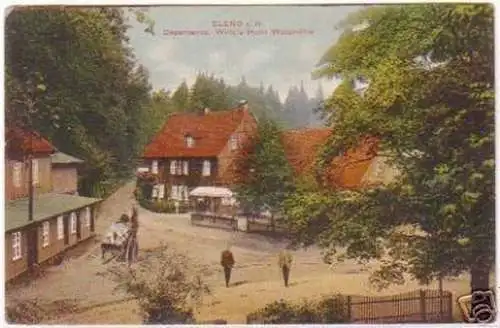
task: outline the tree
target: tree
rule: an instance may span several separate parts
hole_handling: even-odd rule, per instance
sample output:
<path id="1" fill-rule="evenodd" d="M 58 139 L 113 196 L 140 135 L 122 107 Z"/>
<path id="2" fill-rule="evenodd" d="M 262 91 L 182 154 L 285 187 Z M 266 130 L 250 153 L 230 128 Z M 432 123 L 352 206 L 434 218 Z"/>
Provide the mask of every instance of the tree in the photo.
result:
<path id="1" fill-rule="evenodd" d="M 293 190 L 293 174 L 285 155 L 284 149 L 280 139 L 281 131 L 278 125 L 274 121 L 264 119 L 258 121 L 258 136 L 255 142 L 254 147 L 246 159 L 246 172 L 251 172 L 247 175 L 247 179 L 236 188 L 236 192 L 239 201 L 247 211 L 254 212 L 256 211 L 269 210 L 273 218 L 276 214 L 281 212 L 284 200 Z"/>
<path id="2" fill-rule="evenodd" d="M 29 115 L 31 128 L 37 130 L 51 141 L 60 150 L 85 160 L 79 183 L 79 192 L 84 195 L 103 196 L 113 188 L 119 180 L 129 176 L 134 166 L 134 159 L 140 150 L 143 137 L 142 113 L 149 101 L 149 86 L 147 72 L 137 64 L 128 46 L 127 31 L 123 10 L 116 8 L 103 8 L 60 10 L 41 8 L 15 8 L 6 19 L 6 37 L 7 107 L 7 124 L 24 126 Z M 31 111 L 27 116 L 26 98 L 28 94 L 30 99 L 36 98 L 36 111 Z"/>
<path id="3" fill-rule="evenodd" d="M 162 245 L 159 249 L 149 253 L 136 267 L 125 269 L 121 267 L 111 271 L 114 280 L 118 282 L 117 289 L 122 289 L 137 300 L 146 324 L 171 324 L 194 323 L 194 309 L 200 305 L 204 295 L 210 292 L 207 285 L 201 279 L 202 270 L 193 270 L 193 265 L 186 256 L 173 250 L 166 245 Z"/>
<path id="4" fill-rule="evenodd" d="M 230 106 L 227 93 L 227 88 L 223 80 L 218 79 L 214 76 L 208 76 L 205 74 L 199 74 L 196 79 L 191 89 L 190 98 L 190 110 L 197 111 L 201 111 L 205 108 L 209 108 L 212 110 L 227 110 Z"/>
<path id="5" fill-rule="evenodd" d="M 373 6 L 355 13 L 340 26 L 344 31 L 338 42 L 327 51 L 317 72 L 318 76 L 340 77 L 344 80 L 327 101 L 326 110 L 336 112 L 329 118 L 336 130 L 322 155 L 321 166 L 329 165 L 330 159 L 357 145 L 367 134 L 379 138 L 379 150 L 400 172 L 399 179 L 388 185 L 353 191 L 319 191 L 300 194 L 289 200 L 288 215 L 298 243 L 317 243 L 328 250 L 327 259 L 343 257 L 365 260 L 380 259 L 383 267 L 372 277 L 377 282 L 403 283 L 406 273 L 424 283 L 439 277 L 455 276 L 467 270 L 471 276 L 471 290 L 489 288 L 489 275 L 494 259 L 494 141 L 493 7 L 488 5 L 419 4 L 399 6 Z M 355 85 L 360 82 L 368 85 L 361 93 Z"/>
<path id="6" fill-rule="evenodd" d="M 170 92 L 163 89 L 152 92 L 149 104 L 145 110 L 141 121 L 143 125 L 143 133 L 145 142 L 140 143 L 145 146 L 152 138 L 158 132 L 168 119 L 169 115 L 175 112 L 183 111 L 183 108 L 177 107 L 175 104 L 174 97 L 170 98 Z"/>
<path id="7" fill-rule="evenodd" d="M 174 104 L 178 111 L 186 111 L 188 110 L 189 102 L 189 89 L 186 82 L 184 80 L 179 86 L 174 93 L 172 97 L 172 100 Z"/>

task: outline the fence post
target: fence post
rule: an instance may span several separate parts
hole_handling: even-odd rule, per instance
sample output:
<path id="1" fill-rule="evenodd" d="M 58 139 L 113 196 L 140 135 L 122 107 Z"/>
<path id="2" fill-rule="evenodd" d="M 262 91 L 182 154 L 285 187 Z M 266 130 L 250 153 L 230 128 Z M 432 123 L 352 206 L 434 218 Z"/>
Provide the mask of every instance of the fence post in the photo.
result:
<path id="1" fill-rule="evenodd" d="M 423 322 L 427 322 L 426 313 L 426 298 L 425 300 L 426 295 L 425 294 L 425 290 L 420 290 L 420 310 Z"/>
<path id="2" fill-rule="evenodd" d="M 451 292 L 447 292 L 448 304 L 449 307 L 448 310 L 449 323 L 453 322 L 453 307 L 454 309 L 453 295 Z"/>
<path id="3" fill-rule="evenodd" d="M 349 294 L 347 297 L 347 316 L 348 322 L 352 322 L 352 316 L 351 305 L 352 307 L 351 297 Z"/>

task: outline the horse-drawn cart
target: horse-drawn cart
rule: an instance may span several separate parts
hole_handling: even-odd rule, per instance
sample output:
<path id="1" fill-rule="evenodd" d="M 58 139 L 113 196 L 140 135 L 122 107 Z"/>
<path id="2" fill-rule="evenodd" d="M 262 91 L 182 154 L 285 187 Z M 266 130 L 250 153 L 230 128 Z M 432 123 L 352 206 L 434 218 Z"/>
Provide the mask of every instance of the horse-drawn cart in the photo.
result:
<path id="1" fill-rule="evenodd" d="M 108 230 L 101 244 L 102 258 L 103 260 L 105 257 L 105 253 L 110 252 L 120 260 L 126 260 L 130 264 L 136 261 L 138 253 L 138 246 L 136 234 L 131 229 L 128 224 L 122 222 L 118 222 L 112 224 Z"/>

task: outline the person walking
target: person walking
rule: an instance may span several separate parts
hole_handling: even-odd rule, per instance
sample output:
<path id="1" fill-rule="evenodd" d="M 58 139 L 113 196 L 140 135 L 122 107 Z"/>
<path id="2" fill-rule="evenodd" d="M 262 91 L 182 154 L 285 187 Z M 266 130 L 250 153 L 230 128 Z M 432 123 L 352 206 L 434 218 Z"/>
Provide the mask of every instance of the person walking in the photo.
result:
<path id="1" fill-rule="evenodd" d="M 224 272 L 226 287 L 229 287 L 229 284 L 231 276 L 231 272 L 235 262 L 233 254 L 229 249 L 229 247 L 227 247 L 221 254 L 221 264 L 224 270 Z"/>
<path id="2" fill-rule="evenodd" d="M 281 269 L 284 281 L 285 288 L 286 287 L 288 287 L 289 278 L 292 261 L 292 256 L 290 252 L 286 249 L 285 249 L 280 252 L 279 257 L 279 266 Z"/>

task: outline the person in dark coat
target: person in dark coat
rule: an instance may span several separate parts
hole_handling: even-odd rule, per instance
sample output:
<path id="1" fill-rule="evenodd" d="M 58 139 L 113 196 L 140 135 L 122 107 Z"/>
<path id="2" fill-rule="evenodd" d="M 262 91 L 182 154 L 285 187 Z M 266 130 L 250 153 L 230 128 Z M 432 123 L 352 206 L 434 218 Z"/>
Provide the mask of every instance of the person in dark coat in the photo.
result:
<path id="1" fill-rule="evenodd" d="M 233 254 L 229 249 L 229 247 L 221 253 L 221 264 L 224 270 L 224 272 L 226 287 L 229 287 L 229 284 L 231 276 L 231 272 L 235 262 Z"/>
<path id="2" fill-rule="evenodd" d="M 282 250 L 284 251 L 280 251 L 278 264 L 281 269 L 284 281 L 284 283 L 285 287 L 289 287 L 288 286 L 290 271 L 292 263 L 292 256 L 290 252 L 286 249 Z"/>

